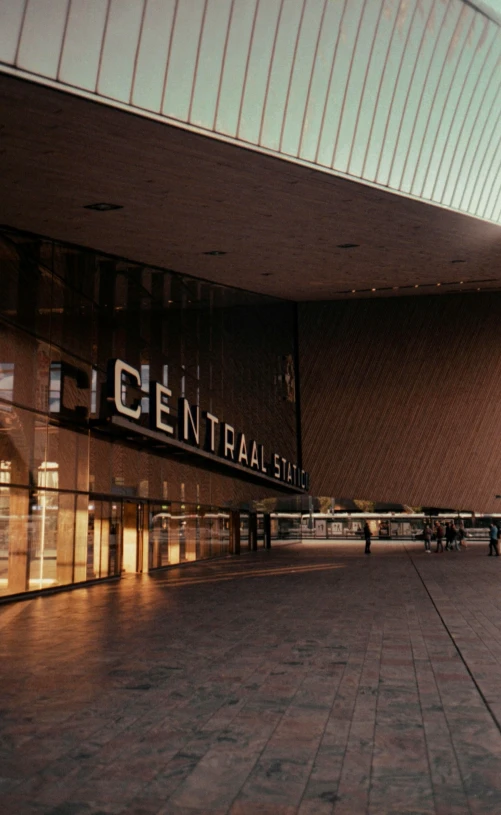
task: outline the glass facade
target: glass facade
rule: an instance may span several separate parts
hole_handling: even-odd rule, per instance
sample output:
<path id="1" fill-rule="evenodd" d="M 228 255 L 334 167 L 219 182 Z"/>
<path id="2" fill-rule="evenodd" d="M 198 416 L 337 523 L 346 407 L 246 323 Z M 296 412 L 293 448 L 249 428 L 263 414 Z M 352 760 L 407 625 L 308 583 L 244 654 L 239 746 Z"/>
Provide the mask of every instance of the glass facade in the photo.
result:
<path id="1" fill-rule="evenodd" d="M 202 461 L 186 460 L 107 432 L 100 419 L 106 407 L 106 373 L 109 359 L 121 358 L 141 372 L 143 420 L 148 421 L 147 385 L 153 379 L 171 389 L 173 406 L 181 396 L 216 415 L 293 462 L 298 459 L 294 361 L 296 357 L 293 304 L 228 288 L 4 228 L 0 233 L 0 595 L 71 584 L 223 554 L 228 550 L 228 507 L 252 508 L 252 501 L 279 494 L 280 490 L 249 481 L 235 473 L 213 471 Z"/>

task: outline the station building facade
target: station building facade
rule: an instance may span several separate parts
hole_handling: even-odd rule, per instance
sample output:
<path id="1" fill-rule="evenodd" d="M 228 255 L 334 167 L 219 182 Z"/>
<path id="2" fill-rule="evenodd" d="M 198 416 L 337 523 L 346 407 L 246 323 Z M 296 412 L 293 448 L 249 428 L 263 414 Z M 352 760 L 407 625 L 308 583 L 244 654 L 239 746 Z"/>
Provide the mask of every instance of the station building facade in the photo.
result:
<path id="1" fill-rule="evenodd" d="M 349 0 L 342 3 L 260 0 L 109 0 L 91 4 L 71 0 L 0 0 L 0 174 L 5 192 L 0 198 L 0 596 L 65 586 L 224 553 L 237 543 L 237 529 L 255 546 L 257 511 L 281 496 L 351 496 L 389 502 L 495 512 L 501 500 L 500 382 L 501 118 L 497 115 L 501 80 L 501 18 L 494 2 Z"/>
<path id="2" fill-rule="evenodd" d="M 77 583 L 223 554 L 229 550 L 231 511 L 242 509 L 243 544 L 247 546 L 257 500 L 307 490 L 307 474 L 301 470 L 295 372 L 297 352 L 296 310 L 294 304 L 193 279 L 30 234 L 2 228 L 0 239 L 0 342 L 3 360 L 0 364 L 0 596 Z"/>

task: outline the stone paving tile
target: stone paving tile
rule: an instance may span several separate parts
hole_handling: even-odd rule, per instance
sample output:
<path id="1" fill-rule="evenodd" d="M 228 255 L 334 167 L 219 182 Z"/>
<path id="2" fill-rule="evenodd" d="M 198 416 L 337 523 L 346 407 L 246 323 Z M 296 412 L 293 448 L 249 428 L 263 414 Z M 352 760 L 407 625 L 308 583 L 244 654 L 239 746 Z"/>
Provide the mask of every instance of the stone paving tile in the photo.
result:
<path id="1" fill-rule="evenodd" d="M 467 551 L 426 558 L 420 545 L 374 542 L 372 558 L 363 557 L 362 545 L 320 542 L 278 547 L 266 552 L 208 563 L 0 607 L 0 815 L 320 815 L 500 815 L 501 811 L 501 617 L 500 562 L 486 557 L 483 545 L 470 545 Z"/>

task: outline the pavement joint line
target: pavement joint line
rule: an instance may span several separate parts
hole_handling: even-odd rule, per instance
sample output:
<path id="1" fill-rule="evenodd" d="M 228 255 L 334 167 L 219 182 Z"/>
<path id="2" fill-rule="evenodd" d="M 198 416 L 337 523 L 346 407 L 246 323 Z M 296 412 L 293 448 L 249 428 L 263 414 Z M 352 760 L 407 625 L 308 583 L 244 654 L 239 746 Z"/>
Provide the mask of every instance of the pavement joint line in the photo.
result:
<path id="1" fill-rule="evenodd" d="M 480 696 L 494 723 L 499 732 L 501 733 L 501 723 L 498 719 L 481 688 L 474 676 L 456 641 L 438 607 L 423 578 L 413 559 L 412 554 L 408 551 L 406 543 L 404 541 L 404 549 L 426 592 L 434 608 L 440 619 L 445 630 L 468 673 Z"/>

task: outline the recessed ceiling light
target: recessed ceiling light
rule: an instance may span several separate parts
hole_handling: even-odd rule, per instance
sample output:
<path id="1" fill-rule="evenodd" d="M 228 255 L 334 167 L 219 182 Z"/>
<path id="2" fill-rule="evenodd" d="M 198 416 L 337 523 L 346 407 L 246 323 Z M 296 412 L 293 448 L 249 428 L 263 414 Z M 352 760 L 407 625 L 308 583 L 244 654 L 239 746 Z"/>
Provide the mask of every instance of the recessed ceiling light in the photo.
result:
<path id="1" fill-rule="evenodd" d="M 464 281 L 459 281 L 459 284 L 462 285 L 463 285 Z"/>
<path id="2" fill-rule="evenodd" d="M 337 245 L 337 248 L 346 249 L 354 248 L 358 248 L 359 246 L 358 244 L 350 243 L 344 243 L 346 244 L 341 244 Z"/>
<path id="3" fill-rule="evenodd" d="M 451 260 L 451 263 L 463 263 L 467 262 L 463 259 L 455 259 Z"/>
<path id="4" fill-rule="evenodd" d="M 119 205 L 110 203 L 101 202 L 87 205 L 84 205 L 84 208 L 101 212 L 107 211 L 116 210 L 123 208 L 123 205 Z"/>
<path id="5" fill-rule="evenodd" d="M 372 288 L 371 290 L 372 292 L 376 291 L 376 288 Z"/>
<path id="6" fill-rule="evenodd" d="M 356 290 L 354 289 L 350 291 L 352 291 L 352 293 L 356 293 Z"/>
<path id="7" fill-rule="evenodd" d="M 419 286 L 419 284 L 415 284 L 414 287 L 414 288 L 418 288 Z"/>
<path id="8" fill-rule="evenodd" d="M 436 286 L 439 287 L 443 284 L 440 283 L 437 283 Z"/>
<path id="9" fill-rule="evenodd" d="M 205 255 L 212 256 L 222 256 L 226 254 L 226 252 L 225 251 L 217 250 L 213 250 L 202 253 Z"/>

